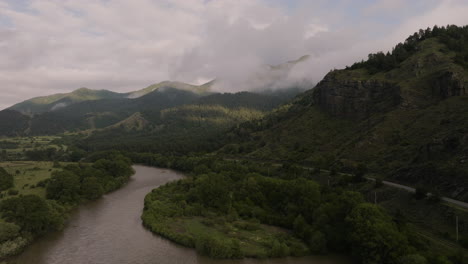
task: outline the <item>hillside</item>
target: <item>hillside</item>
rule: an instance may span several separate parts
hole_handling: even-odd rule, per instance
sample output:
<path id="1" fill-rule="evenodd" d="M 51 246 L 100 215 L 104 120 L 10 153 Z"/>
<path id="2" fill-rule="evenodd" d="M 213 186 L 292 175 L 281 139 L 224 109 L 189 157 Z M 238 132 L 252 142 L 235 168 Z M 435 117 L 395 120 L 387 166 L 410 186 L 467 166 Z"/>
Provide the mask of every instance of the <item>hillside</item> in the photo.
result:
<path id="1" fill-rule="evenodd" d="M 205 84 L 199 86 L 187 84 L 186 83 L 178 82 L 165 81 L 160 83 L 151 85 L 143 89 L 137 91 L 131 92 L 127 94 L 127 98 L 137 98 L 143 96 L 159 89 L 172 88 L 184 91 L 187 91 L 192 92 L 198 94 L 207 94 L 211 92 L 211 87 L 213 83 L 214 82 L 209 82 Z"/>
<path id="2" fill-rule="evenodd" d="M 0 111 L 0 135 L 9 136 L 15 136 L 23 133 L 28 127 L 29 117 L 22 114 L 16 111 L 10 110 L 2 110 L 4 111 Z"/>
<path id="3" fill-rule="evenodd" d="M 139 114 L 102 130 L 98 130 L 80 141 L 79 146 L 84 149 L 91 151 L 110 149 L 116 149 L 141 152 L 148 151 L 163 153 L 177 153 L 181 154 L 193 151 L 213 151 L 221 146 L 223 134 L 234 126 L 252 120 L 258 120 L 270 111 L 286 101 L 285 99 L 275 96 L 258 94 L 246 92 L 231 94 L 227 93 L 221 94 L 213 94 L 195 99 L 186 103 L 164 108 L 146 108 Z M 113 137 L 112 141 L 106 140 Z"/>
<path id="4" fill-rule="evenodd" d="M 81 102 L 92 101 L 118 99 L 133 99 L 141 97 L 156 91 L 162 91 L 169 88 L 200 94 L 208 94 L 212 83 L 209 83 L 199 86 L 178 82 L 173 82 L 166 81 L 152 85 L 146 88 L 128 93 L 119 93 L 106 90 L 94 90 L 86 88 L 81 88 L 69 93 L 54 94 L 54 95 L 38 97 L 30 99 L 14 105 L 9 108 L 8 109 L 17 111 L 29 115 L 35 115 L 58 110 Z"/>
<path id="5" fill-rule="evenodd" d="M 69 93 L 55 94 L 53 95 L 33 98 L 14 105 L 7 109 L 18 111 L 22 113 L 31 115 L 36 114 L 57 110 L 73 104 L 85 101 L 99 100 L 104 99 L 110 99 L 125 98 L 125 95 L 113 92 L 106 90 L 93 90 L 85 88 L 81 88 Z"/>
<path id="6" fill-rule="evenodd" d="M 333 167 L 343 171 L 352 171 L 359 164 L 365 164 L 371 172 L 395 181 L 428 188 L 462 200 L 468 200 L 468 136 L 468 80 L 467 53 L 468 27 L 451 26 L 447 28 L 436 28 L 417 33 L 395 47 L 392 53 L 369 54 L 369 59 L 342 70 L 332 71 L 313 89 L 299 96 L 291 103 L 275 111 L 260 122 L 247 123 L 231 131 L 228 142 L 234 142 L 221 150 L 225 154 L 245 156 L 253 158 L 297 161 L 328 169 Z"/>

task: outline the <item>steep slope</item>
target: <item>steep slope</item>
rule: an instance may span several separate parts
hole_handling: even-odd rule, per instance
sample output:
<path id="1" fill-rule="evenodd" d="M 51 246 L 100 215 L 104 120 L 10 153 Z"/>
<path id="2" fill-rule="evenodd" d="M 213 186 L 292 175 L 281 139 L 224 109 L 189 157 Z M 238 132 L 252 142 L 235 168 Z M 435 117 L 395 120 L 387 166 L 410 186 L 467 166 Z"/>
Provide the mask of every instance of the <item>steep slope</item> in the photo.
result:
<path id="1" fill-rule="evenodd" d="M 461 49 L 453 48 L 454 43 L 463 43 L 468 37 L 468 28 L 455 28 L 451 27 L 419 33 L 410 37 L 404 44 L 399 44 L 392 54 L 371 54 L 368 61 L 359 63 L 345 69 L 331 72 L 313 89 L 296 98 L 292 103 L 279 109 L 261 121 L 244 124 L 234 130 L 226 137 L 235 143 L 225 147 L 222 151 L 234 155 L 247 155 L 253 158 L 300 161 L 324 168 L 336 167 L 340 170 L 351 171 L 359 164 L 364 164 L 373 172 L 394 180 L 415 186 L 422 185 L 460 199 L 468 200 L 468 68 L 460 58 L 465 56 L 468 47 Z"/>

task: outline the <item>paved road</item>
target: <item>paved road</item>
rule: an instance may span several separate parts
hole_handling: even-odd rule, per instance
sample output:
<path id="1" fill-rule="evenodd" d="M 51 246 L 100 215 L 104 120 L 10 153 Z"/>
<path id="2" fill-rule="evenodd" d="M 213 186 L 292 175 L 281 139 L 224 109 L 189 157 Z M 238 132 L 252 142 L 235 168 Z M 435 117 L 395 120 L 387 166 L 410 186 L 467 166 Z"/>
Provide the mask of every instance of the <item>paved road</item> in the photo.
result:
<path id="1" fill-rule="evenodd" d="M 409 192 L 413 192 L 414 193 L 416 191 L 415 188 L 413 188 L 409 186 L 399 184 L 387 181 L 382 181 L 383 184 L 389 186 L 405 190 Z M 448 203 L 449 203 L 468 209 L 468 203 L 453 199 L 446 197 L 441 197 L 441 201 L 442 200 Z M 373 178 L 367 178 L 368 180 L 375 181 L 375 179 Z"/>

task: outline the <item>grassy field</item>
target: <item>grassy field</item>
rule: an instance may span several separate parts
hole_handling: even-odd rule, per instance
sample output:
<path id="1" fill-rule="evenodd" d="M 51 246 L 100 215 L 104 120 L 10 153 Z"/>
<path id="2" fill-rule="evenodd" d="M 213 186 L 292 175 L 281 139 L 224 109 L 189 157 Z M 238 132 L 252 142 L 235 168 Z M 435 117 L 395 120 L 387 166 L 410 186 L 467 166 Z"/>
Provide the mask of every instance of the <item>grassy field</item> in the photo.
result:
<path id="1" fill-rule="evenodd" d="M 57 150 L 65 150 L 68 148 L 64 145 L 58 145 L 51 143 L 55 140 L 61 138 L 57 136 L 35 136 L 33 137 L 6 137 L 4 138 L 0 137 L 0 153 L 4 151 L 6 152 L 6 159 L 11 160 L 20 160 L 24 158 L 26 151 L 34 150 L 38 150 L 50 148 L 54 148 Z"/>
<path id="2" fill-rule="evenodd" d="M 285 241 L 289 244 L 294 244 L 301 248 L 307 253 L 307 248 L 302 242 L 291 235 L 290 231 L 286 230 L 280 228 L 242 220 L 228 221 L 223 217 L 182 217 L 184 218 L 171 219 L 171 223 L 169 223 L 169 228 L 174 232 L 194 238 L 204 236 L 208 236 L 223 241 L 231 239 L 235 239 L 239 241 L 241 250 L 245 257 L 264 258 L 268 257 L 272 246 L 273 242 L 278 240 Z"/>
<path id="3" fill-rule="evenodd" d="M 53 162 L 45 162 L 23 161 L 13 161 L 11 162 L 0 162 L 0 167 L 3 167 L 6 171 L 14 176 L 14 188 L 11 188 L 18 191 L 18 194 L 14 195 L 24 195 L 33 194 L 37 195 L 41 197 L 45 197 L 45 188 L 37 185 L 38 183 L 51 177 L 52 172 L 61 169 L 59 168 L 53 168 Z M 0 193 L 0 200 L 13 196 L 7 190 Z"/>

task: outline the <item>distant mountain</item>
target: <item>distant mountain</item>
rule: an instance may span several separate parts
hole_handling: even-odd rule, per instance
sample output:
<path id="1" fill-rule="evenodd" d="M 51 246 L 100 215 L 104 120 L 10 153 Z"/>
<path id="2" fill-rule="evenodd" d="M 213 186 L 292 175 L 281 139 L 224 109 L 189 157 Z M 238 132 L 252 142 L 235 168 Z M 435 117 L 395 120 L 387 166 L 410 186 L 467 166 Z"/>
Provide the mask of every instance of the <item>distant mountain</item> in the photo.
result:
<path id="1" fill-rule="evenodd" d="M 179 90 L 192 92 L 198 94 L 209 94 L 212 82 L 199 86 L 178 82 L 173 82 L 165 81 L 160 83 L 152 85 L 146 88 L 137 91 L 126 93 L 119 93 L 106 90 L 93 90 L 86 88 L 81 88 L 69 93 L 64 93 L 47 96 L 33 98 L 14 105 L 8 109 L 17 111 L 28 115 L 41 114 L 46 112 L 55 111 L 71 105 L 87 101 L 92 101 L 114 99 L 133 99 L 141 97 L 158 90 L 161 90 L 171 88 Z"/>
<path id="2" fill-rule="evenodd" d="M 84 102 L 115 99 L 136 99 L 144 96 L 156 91 L 162 91 L 170 88 L 178 90 L 190 92 L 200 96 L 205 96 L 214 93 L 213 88 L 216 84 L 222 82 L 222 80 L 213 80 L 209 82 L 201 85 L 193 85 L 181 82 L 165 81 L 151 85 L 143 89 L 126 93 L 119 93 L 106 90 L 94 90 L 86 88 L 81 88 L 69 93 L 62 93 L 33 98 L 14 105 L 7 109 L 14 110 L 30 116 L 56 111 L 72 105 Z M 290 92 L 294 90 L 289 88 L 299 88 L 303 89 L 305 87 L 284 87 L 279 84 L 287 75 L 292 68 L 296 65 L 307 60 L 310 57 L 306 55 L 298 59 L 281 64 L 272 66 L 267 65 L 264 69 L 261 69 L 253 76 L 254 82 L 261 82 L 262 86 L 260 90 L 270 91 L 283 90 L 277 88 L 286 88 Z"/>
<path id="3" fill-rule="evenodd" d="M 225 135 L 225 139 L 232 144 L 226 146 L 222 151 L 231 155 L 249 156 L 253 158 L 300 161 L 315 166 L 328 169 L 334 167 L 342 171 L 352 171 L 359 164 L 365 164 L 370 170 L 393 180 L 415 186 L 422 185 L 459 199 L 468 200 L 468 31 L 468 27 L 450 26 L 446 28 L 437 28 L 416 33 L 395 47 L 392 53 L 370 54 L 368 60 L 357 63 L 347 69 L 331 71 L 315 88 L 297 97 L 293 102 L 273 112 L 262 120 L 243 124 Z"/>
<path id="4" fill-rule="evenodd" d="M 80 102 L 58 110 L 48 112 L 35 116 L 31 121 L 30 134 L 55 134 L 62 133 L 66 131 L 76 131 L 102 128 L 113 125 L 129 117 L 137 112 L 148 111 L 159 111 L 163 109 L 189 103 L 200 97 L 200 95 L 187 91 L 179 90 L 174 88 L 156 89 L 155 90 L 143 96 L 133 99 L 126 98 L 97 100 Z"/>
<path id="5" fill-rule="evenodd" d="M 27 100 L 17 104 L 7 109 L 18 111 L 25 114 L 38 114 L 50 111 L 54 111 L 79 102 L 95 100 L 125 98 L 126 95 L 113 92 L 106 90 L 93 90 L 85 88 L 80 88 L 70 93 L 66 93 L 56 94 L 48 96 L 38 97 Z"/>
<path id="6" fill-rule="evenodd" d="M 214 150 L 220 147 L 220 136 L 234 126 L 244 122 L 259 119 L 273 109 L 284 103 L 285 99 L 275 96 L 258 94 L 246 92 L 232 94 L 228 93 L 200 96 L 189 102 L 162 109 L 146 108 L 124 120 L 118 123 L 96 131 L 81 141 L 80 147 L 89 150 L 95 150 L 116 149 L 138 151 L 149 151 L 163 153 L 185 153 L 193 151 L 201 151 Z M 112 141 L 106 140 L 110 138 L 114 139 Z"/>
<path id="7" fill-rule="evenodd" d="M 211 92 L 211 87 L 213 83 L 214 82 L 209 82 L 205 84 L 199 86 L 178 82 L 165 81 L 160 83 L 151 85 L 146 88 L 126 94 L 127 98 L 137 98 L 143 96 L 156 90 L 158 90 L 168 88 L 172 88 L 180 90 L 192 92 L 198 94 L 207 94 Z"/>

